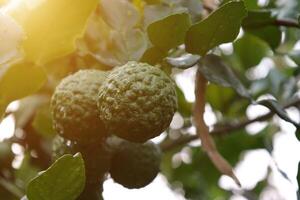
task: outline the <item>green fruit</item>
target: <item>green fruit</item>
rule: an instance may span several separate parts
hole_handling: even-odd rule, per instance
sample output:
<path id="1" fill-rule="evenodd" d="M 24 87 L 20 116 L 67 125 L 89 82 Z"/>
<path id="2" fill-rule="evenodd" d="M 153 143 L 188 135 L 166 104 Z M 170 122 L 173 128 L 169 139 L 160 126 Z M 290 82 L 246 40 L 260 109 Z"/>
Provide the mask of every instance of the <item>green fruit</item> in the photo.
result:
<path id="1" fill-rule="evenodd" d="M 93 186 L 97 185 L 101 189 L 99 185 L 104 179 L 105 174 L 109 171 L 110 166 L 110 162 L 112 153 L 105 141 L 101 140 L 99 141 L 95 141 L 86 145 L 80 144 L 76 142 L 65 139 L 59 136 L 56 136 L 53 141 L 52 149 L 53 151 L 53 159 L 57 159 L 65 154 L 70 154 L 74 155 L 79 152 L 82 154 L 84 160 L 85 166 L 86 178 L 86 182 L 89 186 Z"/>
<path id="2" fill-rule="evenodd" d="M 105 136 L 106 132 L 104 125 L 100 119 L 97 107 L 97 98 L 99 89 L 108 74 L 98 70 L 81 70 L 74 74 L 64 78 L 56 88 L 51 100 L 51 108 L 54 128 L 59 134 L 65 138 L 83 143 L 88 143 L 91 141 L 96 140 Z"/>
<path id="3" fill-rule="evenodd" d="M 109 133 L 114 134 L 124 139 L 134 142 L 138 142 L 142 143 L 161 134 L 169 125 L 177 108 L 177 101 L 176 90 L 173 82 L 163 71 L 156 67 L 144 63 L 128 62 L 127 64 L 116 68 L 110 73 L 100 89 L 98 103 L 98 107 L 100 111 L 100 117 L 106 126 Z"/>
<path id="4" fill-rule="evenodd" d="M 143 144 L 133 143 L 123 140 L 117 145 L 114 144 L 113 146 L 114 151 L 111 163 L 110 173 L 112 178 L 118 183 L 129 189 L 137 188 L 141 188 L 151 183 L 160 171 L 161 153 L 159 148 L 154 143 L 150 142 Z"/>

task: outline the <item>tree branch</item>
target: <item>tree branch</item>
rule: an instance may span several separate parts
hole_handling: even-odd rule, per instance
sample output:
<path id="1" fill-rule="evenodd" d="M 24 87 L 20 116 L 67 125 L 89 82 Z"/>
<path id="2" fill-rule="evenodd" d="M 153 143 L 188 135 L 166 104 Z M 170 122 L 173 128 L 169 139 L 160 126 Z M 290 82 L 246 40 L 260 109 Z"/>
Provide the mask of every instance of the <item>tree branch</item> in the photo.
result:
<path id="1" fill-rule="evenodd" d="M 278 26 L 284 26 L 286 27 L 299 28 L 300 30 L 300 26 L 298 22 L 294 20 L 280 19 L 276 19 L 275 21 L 274 19 L 273 25 Z"/>
<path id="2" fill-rule="evenodd" d="M 271 19 L 273 20 L 269 20 L 260 22 L 253 22 L 249 24 L 247 24 L 247 27 L 252 28 L 252 29 L 255 28 L 257 29 L 266 27 L 267 26 L 281 26 L 293 28 L 299 28 L 300 30 L 300 26 L 298 22 L 299 21 L 288 19 Z"/>
<path id="3" fill-rule="evenodd" d="M 265 121 L 271 118 L 275 113 L 271 111 L 270 112 L 266 114 L 253 119 L 246 119 L 241 121 L 237 123 L 232 123 L 228 125 L 222 127 L 214 128 L 211 132 L 212 136 L 217 136 L 229 134 L 233 131 L 243 128 L 246 126 L 255 122 L 258 122 Z M 179 138 L 175 140 L 171 141 L 167 141 L 160 144 L 162 151 L 167 151 L 177 147 L 188 143 L 199 138 L 198 137 L 197 135 L 190 135 L 188 136 L 182 136 Z M 300 99 L 296 99 L 294 100 L 293 100 L 289 103 L 285 105 L 284 104 L 284 108 L 287 108 L 300 105 Z"/>
<path id="4" fill-rule="evenodd" d="M 0 185 L 4 188 L 14 196 L 19 199 L 21 199 L 23 195 L 24 195 L 22 191 L 13 184 L 0 177 Z"/>
<path id="5" fill-rule="evenodd" d="M 196 85 L 195 94 L 196 98 L 194 110 L 193 115 L 197 134 L 200 139 L 202 143 L 202 147 L 203 151 L 205 151 L 212 162 L 215 166 L 221 173 L 230 176 L 240 187 L 241 185 L 238 179 L 235 175 L 232 167 L 227 161 L 218 151 L 214 141 L 212 137 L 209 132 L 209 130 L 204 120 L 205 105 L 206 103 L 205 97 L 207 84 L 207 81 L 198 69 L 196 76 L 196 82 L 195 87 Z"/>

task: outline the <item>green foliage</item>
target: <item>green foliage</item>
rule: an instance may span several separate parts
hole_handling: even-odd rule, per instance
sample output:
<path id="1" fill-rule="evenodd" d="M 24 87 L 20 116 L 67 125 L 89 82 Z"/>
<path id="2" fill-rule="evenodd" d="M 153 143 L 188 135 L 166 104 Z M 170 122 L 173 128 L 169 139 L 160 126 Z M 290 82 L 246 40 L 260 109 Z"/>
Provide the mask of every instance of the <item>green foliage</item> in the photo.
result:
<path id="1" fill-rule="evenodd" d="M 247 15 L 247 11 L 242 1 L 232 1 L 226 4 L 225 4 L 202 21 L 195 24 L 191 26 L 187 33 L 185 44 L 186 44 L 186 48 L 189 53 L 197 54 L 203 56 L 210 50 L 215 47 L 221 44 L 233 41 L 237 36 L 239 32 L 240 26 L 243 18 Z"/>
<path id="2" fill-rule="evenodd" d="M 269 56 L 271 53 L 269 46 L 262 40 L 254 36 L 249 34 L 245 34 L 243 37 L 234 42 L 234 48 L 235 54 L 238 58 L 242 65 L 242 66 L 245 70 L 250 68 L 251 67 L 258 65 L 263 58 Z"/>
<path id="3" fill-rule="evenodd" d="M 201 59 L 200 64 L 199 70 L 201 71 L 206 78 L 208 80 L 213 83 L 221 85 L 225 87 L 231 87 L 236 90 L 237 93 L 241 96 L 246 98 L 251 99 L 250 95 L 246 88 L 245 87 L 233 72 L 230 67 L 225 64 L 221 59 L 221 58 L 215 55 L 210 54 Z"/>
<path id="4" fill-rule="evenodd" d="M 149 38 L 153 45 L 165 51 L 176 47 L 182 44 L 183 44 L 185 37 L 186 32 L 189 28 L 191 24 L 190 17 L 187 13 L 181 13 L 179 14 L 174 14 L 153 23 L 148 26 L 147 30 Z"/>
<path id="5" fill-rule="evenodd" d="M 5 66 L 2 67 L 0 73 L 0 92 L 1 90 L 0 99 L 0 116 L 2 116 L 4 112 L 6 107 L 9 103 L 13 101 L 27 96 L 32 94 L 42 87 L 46 80 L 46 76 L 44 70 L 40 67 L 35 66 L 31 63 L 24 64 L 20 63 L 22 64 L 17 64 Z"/>
<path id="6" fill-rule="evenodd" d="M 272 25 L 275 22 L 276 18 L 270 10 L 253 10 L 248 12 L 248 16 L 243 20 L 242 26 L 245 31 L 257 36 L 258 37 L 265 41 L 269 44 L 271 48 L 275 49 L 280 44 L 282 33 L 280 30 L 280 28 Z"/>
<path id="7" fill-rule="evenodd" d="M 289 0 L 283 5 L 281 1 L 235 0 L 211 1 L 189 0 L 106 0 L 74 1 L 70 9 L 63 9 L 68 2 L 64 0 L 54 1 L 35 0 L 28 3 L 18 0 L 0 20 L 1 27 L 0 38 L 2 42 L 0 46 L 0 115 L 3 119 L 5 130 L 0 130 L 0 137 L 15 128 L 15 134 L 10 138 L 0 142 L 0 199 L 16 200 L 23 196 L 22 200 L 102 200 L 103 182 L 110 177 L 127 188 L 140 188 L 150 183 L 159 172 L 166 177 L 171 188 L 181 193 L 190 200 L 231 199 L 236 190 L 220 188 L 219 182 L 221 175 L 198 145 L 198 138 L 193 134 L 195 121 L 193 108 L 196 102 L 189 102 L 193 92 L 185 80 L 193 80 L 196 69 L 208 80 L 205 96 L 208 110 L 204 118 L 213 116 L 214 124 L 209 128 L 219 151 L 234 168 L 244 161 L 245 153 L 264 148 L 272 155 L 274 141 L 280 140 L 281 125 L 275 115 L 297 127 L 296 135 L 299 140 L 299 123 L 284 109 L 299 106 L 299 78 L 300 52 L 298 48 L 300 34 L 299 27 L 299 0 Z M 240 189 L 238 194 L 248 199 L 258 199 L 270 186 L 274 189 L 270 174 L 293 180 L 294 176 L 273 166 L 264 177 L 250 190 Z M 269 114 L 253 119 L 246 115 L 256 112 L 251 105 L 262 105 L 269 109 Z M 85 78 L 73 75 L 81 71 L 109 71 L 109 79 L 105 76 L 93 76 Z M 111 145 L 111 133 L 138 143 L 126 141 Z M 253 126 L 262 120 L 268 125 L 258 133 L 252 133 Z M 159 144 L 141 143 L 161 134 L 165 132 Z M 50 96 L 56 96 L 59 103 L 51 103 L 57 115 L 51 116 Z M 131 69 L 119 67 L 129 63 L 134 63 Z M 169 126 L 175 110 L 177 114 L 171 126 Z M 60 86 L 69 79 L 66 89 Z M 106 121 L 104 126 L 101 119 L 104 115 Z M 162 153 L 157 150 L 157 144 L 161 147 Z M 59 10 L 60 15 L 52 15 Z M 15 121 L 14 128 L 10 122 Z M 47 170 L 38 174 L 43 168 Z M 153 70 L 148 70 L 149 64 Z"/>
<path id="8" fill-rule="evenodd" d="M 66 155 L 57 160 L 52 166 L 45 171 L 41 173 L 29 183 L 27 190 L 28 199 L 33 200 L 67 200 L 65 199 L 75 200 L 80 194 L 84 188 L 85 178 L 84 171 L 85 173 L 84 162 L 80 154 L 74 156 Z"/>

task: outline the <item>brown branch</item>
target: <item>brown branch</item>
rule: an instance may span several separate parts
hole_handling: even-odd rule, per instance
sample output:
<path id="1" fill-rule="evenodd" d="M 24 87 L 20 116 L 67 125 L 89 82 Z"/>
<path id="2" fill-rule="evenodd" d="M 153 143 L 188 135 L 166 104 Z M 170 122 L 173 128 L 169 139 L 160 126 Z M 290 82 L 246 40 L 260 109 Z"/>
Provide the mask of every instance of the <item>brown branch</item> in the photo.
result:
<path id="1" fill-rule="evenodd" d="M 196 85 L 195 94 L 196 98 L 194 110 L 194 120 L 198 137 L 201 139 L 202 147 L 202 149 L 206 152 L 208 156 L 215 166 L 221 173 L 230 176 L 240 187 L 241 185 L 238 179 L 235 175 L 231 166 L 218 151 L 214 141 L 212 137 L 209 132 L 209 130 L 204 120 L 205 105 L 206 103 L 205 98 L 207 83 L 207 81 L 198 69 L 196 77 L 196 82 L 195 87 Z"/>
<path id="2" fill-rule="evenodd" d="M 278 26 L 282 26 L 296 28 L 300 28 L 300 26 L 298 22 L 294 20 L 280 19 L 276 19 L 275 21 L 274 19 L 273 25 Z"/>
<path id="3" fill-rule="evenodd" d="M 241 121 L 237 123 L 232 123 L 228 125 L 222 127 L 216 128 L 215 129 L 211 131 L 212 136 L 217 136 L 229 134 L 233 131 L 243 128 L 246 126 L 255 122 L 258 122 L 265 121 L 271 118 L 275 113 L 271 111 L 266 114 L 253 119 L 246 119 Z M 170 150 L 182 145 L 186 144 L 195 140 L 198 139 L 198 135 L 190 135 L 188 136 L 183 136 L 175 140 L 171 141 L 164 142 L 159 145 L 164 152 Z M 284 108 L 287 108 L 300 105 L 300 99 L 296 99 L 285 105 L 284 104 Z"/>
<path id="4" fill-rule="evenodd" d="M 267 26 L 280 26 L 294 28 L 300 28 L 299 22 L 294 20 L 288 19 L 270 19 L 270 20 L 259 22 L 255 22 L 249 23 L 246 25 L 246 29 L 248 28 L 252 29 L 256 29 L 263 28 Z"/>

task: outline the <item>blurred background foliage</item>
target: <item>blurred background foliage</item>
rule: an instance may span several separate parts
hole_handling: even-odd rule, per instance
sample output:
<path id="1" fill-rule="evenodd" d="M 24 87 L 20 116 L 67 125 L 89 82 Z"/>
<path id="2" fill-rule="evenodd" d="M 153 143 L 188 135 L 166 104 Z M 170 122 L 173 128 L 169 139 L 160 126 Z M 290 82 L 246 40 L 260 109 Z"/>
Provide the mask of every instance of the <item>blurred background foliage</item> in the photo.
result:
<path id="1" fill-rule="evenodd" d="M 52 163 L 51 152 L 51 145 L 54 135 L 49 108 L 49 100 L 54 88 L 62 78 L 81 69 L 91 68 L 109 70 L 130 60 L 147 62 L 159 66 L 176 80 L 179 105 L 178 113 L 169 129 L 159 141 L 164 153 L 161 169 L 174 192 L 181 193 L 188 199 L 229 199 L 234 196 L 242 196 L 246 199 L 267 199 L 263 193 L 272 189 L 276 191 L 271 174 L 278 173 L 291 184 L 295 178 L 280 168 L 273 156 L 275 138 L 284 132 L 278 117 L 273 114 L 284 112 L 283 107 L 294 107 L 292 120 L 287 116 L 288 120 L 299 122 L 300 50 L 300 26 L 298 22 L 300 7 L 300 0 L 243 0 L 249 14 L 243 20 L 239 36 L 234 42 L 216 46 L 210 51 L 214 56 L 201 56 L 188 54 L 183 47 L 185 33 L 191 24 L 197 23 L 219 6 L 230 1 L 188 0 L 102 0 L 97 9 L 90 18 L 84 37 L 77 41 L 77 49 L 73 53 L 53 61 L 43 66 L 47 75 L 47 83 L 35 94 L 11 103 L 8 107 L 0 127 L 0 200 L 14 200 L 18 194 L 24 194 L 28 183 L 38 172 L 47 168 Z M 220 153 L 234 166 L 238 166 L 249 152 L 259 150 L 267 152 L 271 160 L 265 175 L 251 186 L 240 189 L 233 186 L 228 188 L 220 183 L 221 174 L 217 171 L 203 151 L 199 148 L 192 121 L 193 89 L 188 90 L 189 79 L 193 81 L 197 62 L 210 82 L 206 96 L 208 110 L 213 119 L 208 121 Z M 268 106 L 272 110 L 265 112 L 265 107 L 252 104 L 254 100 L 258 102 L 264 99 L 276 99 L 276 105 Z M 266 113 L 261 119 L 251 118 L 250 113 Z M 263 127 L 257 125 L 250 129 L 247 125 L 264 120 Z M 287 133 L 298 137 L 296 128 L 292 126 Z M 298 151 L 286 156 L 299 161 Z M 272 199 L 287 199 L 284 195 L 274 192 L 278 195 Z M 176 23 L 176 27 L 165 28 L 170 24 L 166 20 Z M 173 36 L 165 41 L 164 34 Z M 184 13 L 189 13 L 191 21 L 186 17 Z M 249 166 L 249 171 L 254 166 Z"/>

